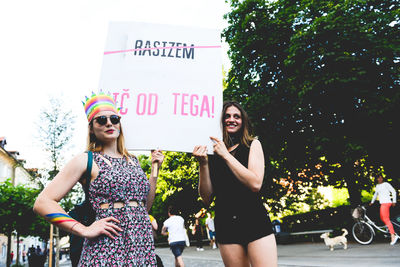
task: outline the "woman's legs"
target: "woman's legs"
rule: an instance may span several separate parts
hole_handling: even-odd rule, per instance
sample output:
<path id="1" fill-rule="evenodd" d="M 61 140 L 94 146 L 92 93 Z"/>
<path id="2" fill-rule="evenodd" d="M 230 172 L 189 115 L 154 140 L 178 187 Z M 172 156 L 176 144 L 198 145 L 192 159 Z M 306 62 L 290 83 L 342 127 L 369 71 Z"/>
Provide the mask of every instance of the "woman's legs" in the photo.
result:
<path id="1" fill-rule="evenodd" d="M 185 241 L 182 241 L 178 242 L 174 242 L 170 243 L 170 247 L 172 252 L 175 257 L 175 266 L 178 267 L 184 267 L 184 264 L 182 256 L 183 251 L 185 247 Z"/>
<path id="2" fill-rule="evenodd" d="M 391 203 L 384 203 L 380 205 L 380 217 L 381 219 L 389 229 L 390 233 L 390 234 L 394 234 L 394 229 L 392 224 L 390 220 L 390 211 Z"/>
<path id="3" fill-rule="evenodd" d="M 179 257 L 175 257 L 175 266 L 178 267 L 184 267 L 184 264 L 182 256 L 177 256 Z"/>
<path id="4" fill-rule="evenodd" d="M 393 226 L 390 220 L 390 208 L 392 204 L 390 203 L 382 203 L 380 206 L 380 217 L 381 219 L 385 224 L 388 228 L 391 235 L 391 241 L 394 241 L 396 237 L 395 234 Z"/>
<path id="5" fill-rule="evenodd" d="M 220 251 L 221 256 L 226 267 L 234 266 L 237 267 L 249 267 L 251 262 L 252 267 L 277 267 L 277 248 L 274 233 L 249 243 L 246 249 L 243 245 L 237 244 L 218 244 Z"/>
<path id="6" fill-rule="evenodd" d="M 196 233 L 196 243 L 197 249 L 198 251 L 202 251 L 203 250 L 202 243 L 202 236 L 198 233 Z"/>
<path id="7" fill-rule="evenodd" d="M 225 266 L 228 267 L 248 267 L 250 266 L 248 257 L 245 249 L 242 245 L 238 244 L 222 244 L 218 243 L 219 250 Z"/>
<path id="8" fill-rule="evenodd" d="M 274 234 L 269 235 L 249 243 L 247 249 L 249 259 L 252 267 L 277 267 L 277 249 L 276 242 Z"/>

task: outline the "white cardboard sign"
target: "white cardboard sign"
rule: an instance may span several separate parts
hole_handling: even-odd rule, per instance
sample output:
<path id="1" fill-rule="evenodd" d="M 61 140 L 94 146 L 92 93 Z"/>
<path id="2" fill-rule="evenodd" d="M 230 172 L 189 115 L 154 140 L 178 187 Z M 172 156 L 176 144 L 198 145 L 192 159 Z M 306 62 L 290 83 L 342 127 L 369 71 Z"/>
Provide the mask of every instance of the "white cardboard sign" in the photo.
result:
<path id="1" fill-rule="evenodd" d="M 122 124 L 128 150 L 148 150 L 158 148 L 169 151 L 192 152 L 195 145 L 207 145 L 210 154 L 213 150 L 209 136 L 222 137 L 220 126 L 220 115 L 222 108 L 222 69 L 220 35 L 219 30 L 133 22 L 112 22 L 109 26 L 108 35 L 103 60 L 99 89 L 112 94 L 121 108 Z"/>

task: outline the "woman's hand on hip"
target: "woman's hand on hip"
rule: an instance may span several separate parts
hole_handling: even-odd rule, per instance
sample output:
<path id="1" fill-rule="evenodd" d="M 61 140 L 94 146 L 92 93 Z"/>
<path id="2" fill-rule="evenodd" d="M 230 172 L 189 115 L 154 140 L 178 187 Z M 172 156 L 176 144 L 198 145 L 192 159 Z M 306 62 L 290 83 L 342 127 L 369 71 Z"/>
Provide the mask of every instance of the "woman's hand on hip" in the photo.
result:
<path id="1" fill-rule="evenodd" d="M 115 239 L 115 237 L 121 235 L 118 233 L 122 231 L 122 229 L 112 222 L 119 223 L 120 223 L 120 221 L 113 217 L 109 217 L 96 221 L 89 226 L 85 229 L 84 237 L 90 239 L 95 238 L 101 235 L 105 235 L 111 238 L 111 239 Z"/>

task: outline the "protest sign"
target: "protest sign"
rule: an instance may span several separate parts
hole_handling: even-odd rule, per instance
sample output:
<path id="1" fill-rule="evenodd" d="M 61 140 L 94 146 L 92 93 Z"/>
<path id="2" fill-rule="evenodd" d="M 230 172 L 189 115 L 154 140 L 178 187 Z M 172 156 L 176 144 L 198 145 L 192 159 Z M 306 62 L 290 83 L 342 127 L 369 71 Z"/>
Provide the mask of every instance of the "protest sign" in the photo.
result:
<path id="1" fill-rule="evenodd" d="M 128 150 L 148 150 L 158 148 L 169 151 L 192 152 L 195 145 L 207 145 L 210 154 L 212 150 L 212 143 L 208 136 L 222 137 L 220 126 L 220 114 L 222 107 L 222 71 L 220 34 L 218 30 L 168 25 L 133 22 L 110 22 L 104 55 L 99 86 L 100 90 L 111 93 L 121 108 L 122 124 Z"/>

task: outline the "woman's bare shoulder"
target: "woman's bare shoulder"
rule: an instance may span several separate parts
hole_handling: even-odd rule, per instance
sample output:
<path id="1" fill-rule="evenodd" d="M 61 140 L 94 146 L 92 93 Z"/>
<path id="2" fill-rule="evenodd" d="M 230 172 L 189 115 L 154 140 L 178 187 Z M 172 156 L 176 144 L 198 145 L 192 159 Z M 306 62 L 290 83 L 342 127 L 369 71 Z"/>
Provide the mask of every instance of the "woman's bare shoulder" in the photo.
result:
<path id="1" fill-rule="evenodd" d="M 82 169 L 86 169 L 88 158 L 88 153 L 84 152 L 83 152 L 76 155 L 70 160 L 66 166 L 67 167 L 77 168 L 78 170 Z"/>

